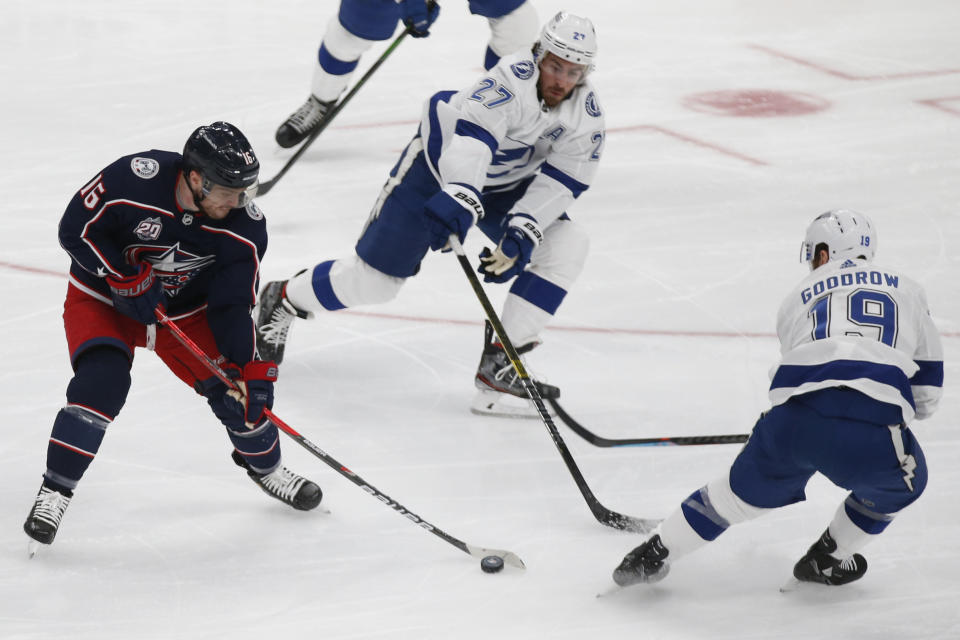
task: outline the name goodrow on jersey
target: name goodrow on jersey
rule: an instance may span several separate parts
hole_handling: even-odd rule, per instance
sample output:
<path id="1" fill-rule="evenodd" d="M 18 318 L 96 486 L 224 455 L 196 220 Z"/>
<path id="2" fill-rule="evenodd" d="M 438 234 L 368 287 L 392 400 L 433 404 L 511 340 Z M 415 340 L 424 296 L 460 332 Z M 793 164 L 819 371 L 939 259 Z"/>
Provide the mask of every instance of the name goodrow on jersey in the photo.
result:
<path id="1" fill-rule="evenodd" d="M 833 275 L 818 281 L 811 286 L 805 288 L 800 292 L 802 303 L 807 303 L 814 297 L 832 289 L 857 285 L 863 285 L 886 286 L 898 289 L 899 283 L 899 277 L 885 272 L 870 270 L 844 273 L 839 275 Z"/>

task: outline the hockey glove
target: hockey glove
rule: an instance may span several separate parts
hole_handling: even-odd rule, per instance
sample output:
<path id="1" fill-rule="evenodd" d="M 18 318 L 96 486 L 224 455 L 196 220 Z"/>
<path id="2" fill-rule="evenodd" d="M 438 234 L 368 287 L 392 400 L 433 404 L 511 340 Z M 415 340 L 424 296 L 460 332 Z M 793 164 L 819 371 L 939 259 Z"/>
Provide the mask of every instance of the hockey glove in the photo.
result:
<path id="1" fill-rule="evenodd" d="M 455 233 L 462 244 L 469 228 L 485 214 L 478 194 L 472 187 L 452 182 L 424 203 L 427 230 L 429 235 L 430 248 L 434 250 L 449 250 L 448 244 L 450 235 Z"/>
<path id="2" fill-rule="evenodd" d="M 543 235 L 536 221 L 528 214 L 513 214 L 508 217 L 507 228 L 496 249 L 492 253 L 489 248 L 484 248 L 480 255 L 481 266 L 477 269 L 484 277 L 485 282 L 504 283 L 524 270 L 530 259 L 534 249 L 542 243 Z"/>
<path id="3" fill-rule="evenodd" d="M 234 365 L 225 368 L 225 372 L 233 379 L 237 388 L 228 390 L 224 398 L 225 405 L 238 414 L 242 416 L 247 426 L 252 429 L 262 420 L 265 408 L 272 408 L 274 400 L 274 383 L 277 379 L 277 365 L 272 361 L 262 361 L 256 360 L 248 363 L 241 369 Z"/>
<path id="4" fill-rule="evenodd" d="M 110 275 L 106 279 L 109 286 L 114 308 L 121 313 L 142 323 L 149 325 L 157 322 L 154 310 L 159 306 L 165 309 L 165 298 L 162 283 L 155 275 L 150 264 L 140 262 L 137 274 L 120 278 Z"/>
<path id="5" fill-rule="evenodd" d="M 400 3 L 403 17 L 403 22 L 412 37 L 418 38 L 427 37 L 429 34 L 429 28 L 439 15 L 440 7 L 432 0 L 427 1 L 423 0 L 404 0 Z"/>

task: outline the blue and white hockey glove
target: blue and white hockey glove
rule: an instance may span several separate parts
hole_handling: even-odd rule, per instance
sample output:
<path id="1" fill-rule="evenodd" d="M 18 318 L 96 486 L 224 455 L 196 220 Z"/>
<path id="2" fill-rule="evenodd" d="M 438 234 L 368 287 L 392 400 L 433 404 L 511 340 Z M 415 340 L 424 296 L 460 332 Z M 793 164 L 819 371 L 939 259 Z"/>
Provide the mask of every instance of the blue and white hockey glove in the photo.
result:
<path id="1" fill-rule="evenodd" d="M 252 429 L 262 420 L 265 409 L 272 408 L 274 400 L 274 383 L 277 379 L 278 368 L 275 362 L 254 360 L 248 363 L 241 369 L 235 365 L 225 367 L 225 371 L 234 381 L 238 389 L 229 389 L 224 398 L 224 404 L 238 414 L 242 416 L 247 426 Z"/>
<path id="2" fill-rule="evenodd" d="M 106 279 L 109 286 L 114 308 L 125 315 L 147 325 L 158 322 L 154 311 L 159 306 L 165 309 L 165 297 L 161 281 L 155 275 L 150 263 L 139 263 L 137 274 L 120 278 L 110 275 Z"/>
<path id="3" fill-rule="evenodd" d="M 485 214 L 478 192 L 471 187 L 457 183 L 450 183 L 424 203 L 427 230 L 429 235 L 430 248 L 434 250 L 448 250 L 449 236 L 455 233 L 462 244 L 468 230 Z"/>
<path id="4" fill-rule="evenodd" d="M 402 0 L 401 5 L 401 10 L 404 24 L 408 29 L 411 36 L 417 38 L 427 37 L 429 34 L 429 28 L 439 15 L 440 7 L 432 0 L 427 1 L 423 0 Z"/>
<path id="5" fill-rule="evenodd" d="M 507 219 L 507 228 L 495 251 L 491 252 L 489 248 L 484 248 L 480 255 L 481 264 L 477 271 L 484 276 L 484 282 L 504 283 L 522 272 L 529 262 L 534 249 L 542 243 L 543 234 L 535 219 L 526 214 L 511 214 Z"/>

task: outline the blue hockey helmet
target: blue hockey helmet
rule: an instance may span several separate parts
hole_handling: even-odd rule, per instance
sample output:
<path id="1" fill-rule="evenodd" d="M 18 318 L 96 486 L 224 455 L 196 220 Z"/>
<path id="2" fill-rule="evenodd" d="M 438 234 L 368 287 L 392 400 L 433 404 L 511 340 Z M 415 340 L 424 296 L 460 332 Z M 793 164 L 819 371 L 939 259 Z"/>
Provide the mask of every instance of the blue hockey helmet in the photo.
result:
<path id="1" fill-rule="evenodd" d="M 819 215 L 808 227 L 802 247 L 801 262 L 808 263 L 813 270 L 813 260 L 820 245 L 825 245 L 831 260 L 842 260 L 860 258 L 871 260 L 875 257 L 877 240 L 875 228 L 867 215 L 848 209 L 835 209 Z"/>
<path id="2" fill-rule="evenodd" d="M 260 165 L 247 138 L 234 125 L 221 121 L 198 127 L 187 140 L 184 147 L 182 165 L 185 172 L 192 170 L 197 172 L 204 178 L 203 192 L 208 195 L 214 184 L 233 189 L 242 189 L 250 194 L 255 193 Z"/>

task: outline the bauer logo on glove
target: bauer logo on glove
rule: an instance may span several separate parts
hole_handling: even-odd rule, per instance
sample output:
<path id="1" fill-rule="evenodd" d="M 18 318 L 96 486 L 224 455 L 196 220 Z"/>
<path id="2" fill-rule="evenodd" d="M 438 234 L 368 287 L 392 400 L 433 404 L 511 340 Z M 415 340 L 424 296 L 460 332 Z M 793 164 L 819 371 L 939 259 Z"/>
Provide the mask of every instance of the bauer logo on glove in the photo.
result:
<path id="1" fill-rule="evenodd" d="M 536 221 L 528 214 L 513 214 L 508 217 L 507 228 L 496 249 L 491 252 L 489 248 L 484 248 L 479 257 L 481 264 L 477 271 L 484 276 L 484 282 L 504 283 L 523 271 L 529 262 L 534 249 L 543 242 L 543 233 Z"/>
<path id="2" fill-rule="evenodd" d="M 114 308 L 125 315 L 144 324 L 152 324 L 157 322 L 154 311 L 158 307 L 165 308 L 165 298 L 162 283 L 155 275 L 150 264 L 145 262 L 137 265 L 138 270 L 136 274 L 127 276 L 110 276 L 106 278 Z"/>

